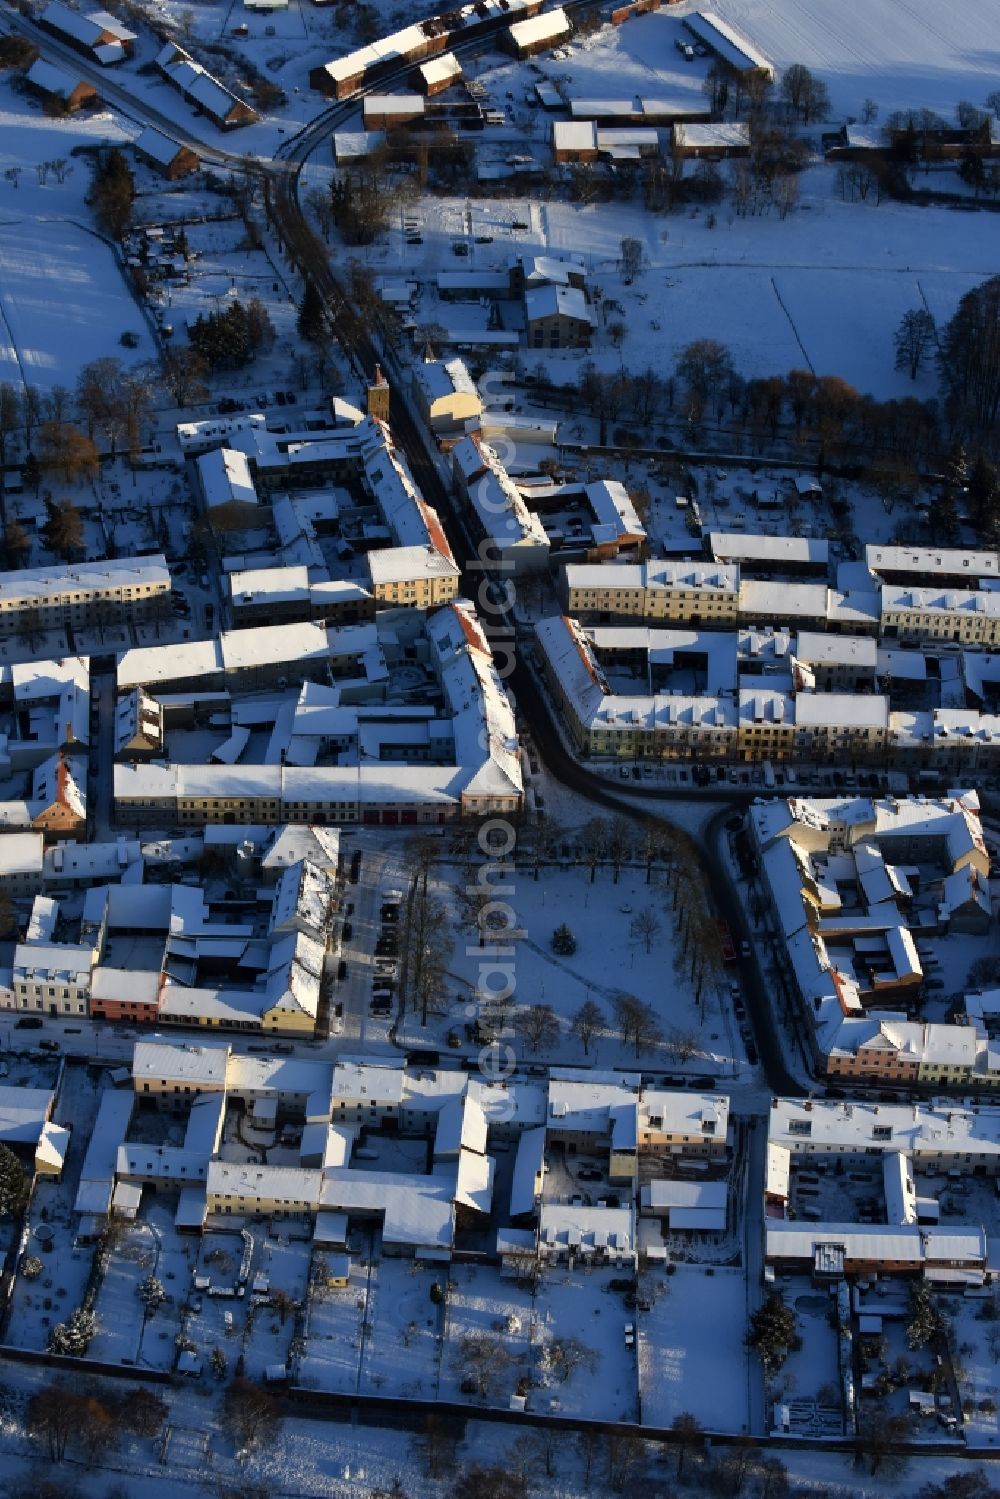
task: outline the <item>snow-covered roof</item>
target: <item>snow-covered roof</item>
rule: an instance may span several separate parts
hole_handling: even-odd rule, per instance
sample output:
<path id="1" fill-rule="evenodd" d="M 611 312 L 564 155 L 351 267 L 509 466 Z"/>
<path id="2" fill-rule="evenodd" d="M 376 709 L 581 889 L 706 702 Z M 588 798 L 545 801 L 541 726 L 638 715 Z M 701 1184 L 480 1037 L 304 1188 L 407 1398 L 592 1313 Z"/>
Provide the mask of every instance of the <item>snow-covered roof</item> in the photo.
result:
<path id="1" fill-rule="evenodd" d="M 982 1228 L 957 1228 L 939 1229 L 929 1226 L 882 1224 L 860 1225 L 848 1222 L 805 1223 L 765 1219 L 765 1257 L 770 1260 L 815 1260 L 817 1252 L 825 1246 L 836 1246 L 847 1262 L 922 1265 L 956 1261 L 980 1265 L 986 1261 L 986 1235 Z"/>
<path id="2" fill-rule="evenodd" d="M 20 874 L 28 874 L 40 876 L 43 868 L 45 838 L 42 832 L 9 832 L 0 835 L 0 876 L 8 878 Z"/>
<path id="3" fill-rule="evenodd" d="M 865 562 L 870 571 L 874 574 L 911 572 L 918 576 L 958 577 L 974 580 L 1000 577 L 1000 554 L 995 550 L 974 550 L 955 548 L 920 547 L 901 545 L 871 544 L 865 546 Z"/>
<path id="4" fill-rule="evenodd" d="M 585 293 L 581 288 L 548 283 L 527 288 L 524 296 L 525 318 L 528 323 L 550 316 L 563 316 L 593 327 L 596 323 L 596 317 L 587 301 Z"/>
<path id="5" fill-rule="evenodd" d="M 542 1126 L 524 1130 L 519 1137 L 511 1186 L 510 1213 L 513 1218 L 531 1213 L 535 1210 L 540 1193 L 544 1173 L 546 1142 L 546 1128 Z"/>
<path id="6" fill-rule="evenodd" d="M 438 1114 L 434 1145 L 434 1157 L 457 1155 L 461 1152 L 473 1151 L 483 1155 L 486 1149 L 487 1127 L 485 1115 L 477 1100 L 467 1094 L 446 1102 Z"/>
<path id="7" fill-rule="evenodd" d="M 93 50 L 97 51 L 105 34 L 117 39 L 119 43 L 135 41 L 136 34 L 123 25 L 118 19 L 106 11 L 98 10 L 84 15 L 57 0 L 50 0 L 41 14 L 40 20 L 54 29 Z"/>
<path id="8" fill-rule="evenodd" d="M 686 17 L 684 24 L 694 37 L 704 43 L 721 59 L 740 71 L 760 70 L 772 77 L 774 69 L 768 60 L 741 31 L 712 11 L 700 11 Z"/>
<path id="9" fill-rule="evenodd" d="M 39 56 L 26 74 L 27 82 L 41 90 L 67 99 L 82 82 L 86 88 L 93 88 L 89 84 L 44 59 Z"/>
<path id="10" fill-rule="evenodd" d="M 776 569 L 788 564 L 805 564 L 821 567 L 827 566 L 829 559 L 829 542 L 823 539 L 738 532 L 710 532 L 706 538 L 712 555 L 717 561 L 738 562 L 745 561 L 766 562 Z"/>
<path id="11" fill-rule="evenodd" d="M 236 503 L 257 505 L 258 498 L 248 459 L 244 453 L 230 448 L 222 447 L 204 454 L 196 459 L 197 473 L 207 507 L 211 509 L 225 504 Z"/>
<path id="12" fill-rule="evenodd" d="M 445 578 L 459 578 L 460 571 L 456 563 L 430 546 L 407 546 L 373 550 L 367 553 L 367 561 L 373 586 L 424 579 Z"/>
<path id="13" fill-rule="evenodd" d="M 516 47 L 521 49 L 540 45 L 561 39 L 569 35 L 571 27 L 565 12 L 561 6 L 554 9 L 514 23 L 509 28 L 509 34 Z"/>
<path id="14" fill-rule="evenodd" d="M 0 1140 L 8 1144 L 20 1143 L 35 1145 L 52 1110 L 54 1095 L 51 1089 L 0 1084 Z"/>
<path id="15" fill-rule="evenodd" d="M 750 128 L 747 122 L 734 121 L 707 123 L 678 122 L 673 125 L 674 146 L 679 149 L 702 150 L 748 150 L 750 143 Z"/>
<path id="16" fill-rule="evenodd" d="M 169 166 L 184 148 L 151 126 L 147 126 L 140 133 L 133 144 L 136 151 L 163 166 Z"/>
<path id="17" fill-rule="evenodd" d="M 426 86 L 433 86 L 460 78 L 462 74 L 462 67 L 460 62 L 453 52 L 449 52 L 430 59 L 420 65 L 419 72 Z"/>
<path id="18" fill-rule="evenodd" d="M 149 588 L 170 588 L 170 576 L 168 564 L 162 553 L 145 557 L 110 559 L 61 566 L 19 570 L 0 574 L 0 600 L 24 606 L 36 601 L 51 604 L 55 599 L 70 595 L 89 595 Z"/>
<path id="19" fill-rule="evenodd" d="M 634 1209 L 630 1206 L 617 1207 L 583 1206 L 543 1201 L 539 1213 L 538 1241 L 540 1253 L 568 1251 L 584 1258 L 596 1254 L 631 1256 L 635 1248 L 635 1224 Z"/>
<path id="20" fill-rule="evenodd" d="M 201 1088 L 212 1089 L 225 1087 L 230 1047 L 228 1043 L 195 1044 L 139 1041 L 134 1045 L 132 1071 L 137 1091 L 142 1091 L 142 1081 L 152 1079 L 162 1083 L 178 1083 Z"/>
<path id="21" fill-rule="evenodd" d="M 881 590 L 882 615 L 914 613 L 934 613 L 982 616 L 994 619 L 1000 617 L 1000 591 L 992 588 L 976 589 L 917 587 L 884 583 Z"/>

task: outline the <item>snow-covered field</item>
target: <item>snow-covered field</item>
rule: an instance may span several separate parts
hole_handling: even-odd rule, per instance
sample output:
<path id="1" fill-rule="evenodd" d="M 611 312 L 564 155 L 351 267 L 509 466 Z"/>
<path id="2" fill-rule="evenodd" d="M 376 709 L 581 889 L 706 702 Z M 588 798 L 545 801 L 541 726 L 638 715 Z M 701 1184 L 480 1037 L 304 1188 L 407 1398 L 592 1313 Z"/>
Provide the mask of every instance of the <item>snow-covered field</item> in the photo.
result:
<path id="1" fill-rule="evenodd" d="M 155 347 L 145 319 L 126 286 L 110 249 L 93 230 L 93 217 L 84 202 L 90 179 L 86 158 L 71 158 L 76 146 L 127 143 L 138 131 L 108 110 L 60 121 L 49 119 L 35 102 L 16 95 L 7 77 L 0 84 L 0 381 L 32 384 L 44 392 L 58 384 L 71 388 L 82 364 L 107 354 L 122 357 L 125 363 L 139 362 L 155 356 Z M 135 350 L 124 350 L 118 341 L 125 330 L 138 335 L 139 343 Z M 49 171 L 45 181 L 40 180 L 40 164 L 63 161 L 62 174 Z"/>
<path id="2" fill-rule="evenodd" d="M 953 0 L 945 7 L 933 0 L 841 0 L 833 7 L 825 0 L 744 0 L 717 0 L 712 9 L 740 29 L 782 71 L 795 61 L 806 65 L 828 82 L 835 113 L 859 115 L 863 100 L 874 97 L 884 115 L 896 109 L 927 107 L 951 118 L 958 100 L 969 99 L 981 106 L 986 94 L 996 87 L 1000 49 L 1000 8 L 986 0 Z"/>
<path id="3" fill-rule="evenodd" d="M 608 1282 L 622 1275 L 613 1268 L 576 1268 L 554 1268 L 541 1275 L 535 1303 L 535 1327 L 538 1346 L 535 1356 L 535 1377 L 545 1385 L 531 1397 L 532 1408 L 544 1409 L 547 1403 L 564 1412 L 608 1420 L 637 1420 L 637 1374 L 635 1345 L 626 1344 L 626 1325 L 635 1323 L 636 1313 L 624 1309 L 620 1294 L 609 1290 Z M 582 1347 L 583 1356 L 563 1383 L 551 1370 L 560 1366 L 550 1358 L 551 1346 L 572 1337 Z"/>
<path id="4" fill-rule="evenodd" d="M 994 273 L 996 224 L 993 214 L 958 215 L 944 207 L 914 208 L 891 202 L 844 203 L 838 195 L 832 167 L 815 167 L 802 174 L 800 208 L 782 222 L 776 216 L 736 218 L 725 201 L 716 212 L 714 228 L 706 212 L 650 216 L 637 203 L 578 205 L 558 200 L 540 204 L 524 199 L 472 202 L 472 235 L 491 233 L 492 245 L 473 244 L 470 263 L 489 269 L 503 264 L 515 250 L 581 254 L 586 259 L 592 283 L 622 307 L 608 321 L 625 323 L 626 335 L 620 351 L 600 326 L 589 353 L 522 351 L 524 367 L 533 371 L 540 361 L 558 382 L 577 379 L 587 358 L 605 370 L 652 368 L 666 375 L 680 350 L 697 338 L 715 338 L 729 348 L 738 371 L 754 378 L 810 366 L 818 374 L 837 374 L 876 398 L 931 397 L 936 385 L 932 368 L 914 382 L 894 368 L 893 335 L 903 312 L 927 304 L 940 324 L 952 315 L 962 294 Z M 398 278 L 403 265 L 424 284 L 416 314 L 418 322 L 468 329 L 487 314 L 475 304 L 438 302 L 432 285 L 438 269 L 454 269 L 451 242 L 464 237 L 465 199 L 425 200 L 415 208 L 425 244 L 413 253 L 396 226 L 373 254 L 373 268 Z M 626 286 L 618 265 L 622 237 L 637 237 L 644 246 L 646 270 Z M 518 218 L 532 227 L 514 234 L 509 225 Z"/>
<path id="5" fill-rule="evenodd" d="M 506 1407 L 519 1379 L 529 1374 L 534 1305 L 530 1290 L 510 1279 L 501 1277 L 498 1268 L 488 1265 L 455 1265 L 452 1270 L 448 1293 L 445 1344 L 440 1370 L 440 1392 L 443 1399 L 460 1400 L 464 1398 L 461 1388 L 466 1369 L 462 1356 L 464 1338 L 486 1338 L 501 1351 L 493 1369 L 487 1376 L 486 1403 Z"/>
<path id="6" fill-rule="evenodd" d="M 686 969 L 679 973 L 673 967 L 676 950 L 669 896 L 655 883 L 645 884 L 645 870 L 624 868 L 617 885 L 606 865 L 592 884 L 586 868 L 547 866 L 537 883 L 528 870 L 510 877 L 513 893 L 508 899 L 525 937 L 514 944 L 515 1006 L 550 1005 L 564 1024 L 557 1046 L 539 1054 L 570 1063 L 586 1061 L 582 1047 L 567 1034 L 570 1019 L 588 998 L 599 1005 L 606 1019 L 606 1032 L 591 1042 L 590 1056 L 597 1065 L 675 1065 L 667 1044 L 643 1053 L 641 1060 L 623 1046 L 614 1029 L 614 998 L 625 991 L 650 1005 L 667 1040 L 677 1034 L 699 1033 L 702 1045 L 687 1065 L 693 1070 L 732 1070 L 739 1051 L 739 1036 L 729 1032 L 728 1004 L 723 1008 L 713 986 L 706 985 L 703 1018 Z M 483 975 L 480 951 L 463 926 L 449 966 L 449 975 L 462 985 L 461 999 L 448 1023 L 466 1016 L 465 1004 L 478 981 L 489 987 L 497 981 Z M 633 921 L 649 907 L 661 923 L 647 953 L 645 940 L 632 934 Z M 553 931 L 568 924 L 578 943 L 572 956 L 558 956 L 551 949 Z"/>
<path id="7" fill-rule="evenodd" d="M 126 357 L 129 363 L 152 359 L 156 351 L 146 320 L 128 291 L 111 250 L 99 237 L 74 223 L 29 221 L 12 214 L 8 196 L 0 224 L 0 380 L 29 384 L 45 391 L 58 384 L 73 387 L 81 365 L 103 356 Z M 119 341 L 126 331 L 138 336 L 138 347 L 124 350 Z"/>
<path id="8" fill-rule="evenodd" d="M 303 1386 L 341 1393 L 353 1392 L 357 1387 L 362 1330 L 367 1296 L 367 1276 L 365 1270 L 354 1261 L 348 1286 L 344 1289 L 315 1287 L 310 1297 L 305 1326 L 305 1346 L 298 1370 L 298 1381 Z"/>
<path id="9" fill-rule="evenodd" d="M 431 1285 L 443 1281 L 442 1271 L 407 1259 L 382 1257 L 374 1273 L 368 1304 L 370 1334 L 366 1340 L 361 1372 L 361 1389 L 370 1393 L 427 1398 L 436 1392 L 440 1351 L 439 1333 L 442 1320 L 441 1309 L 430 1300 Z"/>
<path id="10" fill-rule="evenodd" d="M 712 1272 L 681 1263 L 667 1282 L 667 1291 L 653 1302 L 651 1311 L 638 1316 L 640 1383 L 643 1420 L 652 1425 L 669 1426 L 678 1414 L 690 1411 L 704 1427 L 739 1432 L 745 1429 L 748 1418 L 747 1351 L 744 1344 L 747 1316 L 745 1283 L 742 1272 L 716 1266 Z"/>

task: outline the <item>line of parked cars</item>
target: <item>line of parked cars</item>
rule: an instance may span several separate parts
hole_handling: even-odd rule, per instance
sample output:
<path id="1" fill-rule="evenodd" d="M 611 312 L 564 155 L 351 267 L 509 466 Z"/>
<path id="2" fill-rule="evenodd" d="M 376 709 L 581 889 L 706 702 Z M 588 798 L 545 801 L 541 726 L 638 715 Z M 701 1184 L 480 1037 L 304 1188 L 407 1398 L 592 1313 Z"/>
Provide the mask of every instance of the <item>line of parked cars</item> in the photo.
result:
<path id="1" fill-rule="evenodd" d="M 386 1016 L 391 1012 L 398 976 L 399 930 L 402 892 L 398 890 L 388 890 L 383 893 L 380 909 L 380 930 L 375 946 L 375 958 L 370 1007 L 371 1013 L 376 1016 Z"/>

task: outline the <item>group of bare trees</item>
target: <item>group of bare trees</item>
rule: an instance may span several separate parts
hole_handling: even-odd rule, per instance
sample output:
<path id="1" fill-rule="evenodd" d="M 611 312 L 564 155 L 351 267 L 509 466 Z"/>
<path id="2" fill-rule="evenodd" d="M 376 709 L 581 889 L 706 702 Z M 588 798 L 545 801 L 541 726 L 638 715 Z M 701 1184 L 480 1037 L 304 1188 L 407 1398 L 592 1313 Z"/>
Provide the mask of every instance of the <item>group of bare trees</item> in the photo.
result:
<path id="1" fill-rule="evenodd" d="M 651 955 L 668 926 L 673 933 L 676 976 L 692 986 L 697 1004 L 703 1007 L 710 984 L 717 979 L 723 962 L 722 937 L 711 912 L 695 849 L 685 835 L 652 817 L 641 823 L 621 817 L 589 819 L 573 837 L 574 854 L 595 884 L 600 870 L 606 867 L 616 885 L 626 864 L 643 865 L 650 898 L 629 917 L 629 936 L 635 945 Z M 598 998 L 589 994 L 569 1020 L 569 1032 L 587 1055 L 600 1036 L 614 1033 L 639 1056 L 662 1045 L 681 1061 L 695 1053 L 698 1037 L 685 1025 L 670 1025 L 665 1031 L 656 1011 L 645 1001 L 624 989 L 606 994 L 610 1015 Z M 517 1031 L 531 1052 L 543 1051 L 556 1043 L 562 1027 L 554 1008 L 543 1001 L 525 1005 L 517 1015 Z M 550 823 L 539 831 L 529 855 L 536 879 L 545 861 L 558 859 L 567 836 Z M 574 932 L 564 923 L 553 932 L 552 947 L 557 956 L 572 957 L 578 944 Z"/>
<path id="2" fill-rule="evenodd" d="M 430 840 L 421 840 L 411 846 L 409 882 L 404 901 L 401 928 L 399 982 L 400 1016 L 408 1009 L 419 1012 L 421 1024 L 426 1025 L 431 1013 L 440 1013 L 445 1005 L 444 982 L 453 943 L 453 925 L 446 906 L 430 884 L 430 871 L 440 852 L 440 846 Z"/>
<path id="3" fill-rule="evenodd" d="M 32 385 L 19 390 L 9 382 L 0 383 L 0 466 L 22 449 L 33 466 L 35 475 L 52 474 L 68 482 L 94 478 L 99 471 L 98 438 L 102 439 L 113 457 L 123 442 L 133 458 L 141 448 L 143 427 L 151 412 L 158 373 L 154 366 L 142 364 L 126 368 L 118 359 L 107 355 L 82 366 L 74 393 L 57 384 L 44 396 Z"/>
<path id="4" fill-rule="evenodd" d="M 91 1461 L 117 1447 L 122 1435 L 127 1433 L 149 1438 L 158 1435 L 168 1416 L 168 1406 L 160 1394 L 144 1386 L 135 1387 L 122 1396 L 110 1392 L 96 1382 L 56 1379 L 38 1389 L 28 1400 L 26 1411 L 27 1428 L 32 1438 L 45 1451 L 51 1463 L 62 1463 L 71 1449 Z"/>
<path id="5" fill-rule="evenodd" d="M 512 1447 L 503 1467 L 476 1462 L 460 1467 L 459 1447 L 463 1425 L 450 1416 L 428 1413 L 417 1443 L 428 1479 L 442 1484 L 452 1477 L 447 1499 L 526 1499 L 529 1494 L 549 1491 L 558 1475 L 565 1472 L 571 1451 L 587 1492 L 608 1489 L 614 1494 L 663 1496 L 677 1492 L 677 1484 L 690 1485 L 724 1499 L 750 1493 L 757 1499 L 786 1499 L 791 1490 L 784 1464 L 749 1437 L 710 1453 L 706 1433 L 695 1415 L 684 1410 L 673 1418 L 669 1434 L 653 1440 L 627 1428 L 603 1430 L 585 1425 L 575 1435 L 545 1428 L 527 1431 Z M 413 1499 L 399 1478 L 389 1489 L 374 1492 L 371 1499 Z M 971 1489 L 965 1499 L 992 1499 L 992 1493 Z M 927 1499 L 947 1499 L 943 1491 Z"/>

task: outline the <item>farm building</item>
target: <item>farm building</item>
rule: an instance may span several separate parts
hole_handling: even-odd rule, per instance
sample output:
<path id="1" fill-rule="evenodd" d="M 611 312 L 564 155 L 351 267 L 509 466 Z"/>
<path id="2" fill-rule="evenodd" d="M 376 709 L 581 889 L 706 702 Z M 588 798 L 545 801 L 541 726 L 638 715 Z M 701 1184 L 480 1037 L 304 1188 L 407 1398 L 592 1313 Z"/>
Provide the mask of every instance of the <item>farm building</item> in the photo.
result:
<path id="1" fill-rule="evenodd" d="M 571 35 L 571 24 L 561 6 L 553 10 L 514 23 L 507 29 L 510 43 L 517 56 L 523 59 L 556 46 Z"/>
<path id="2" fill-rule="evenodd" d="M 685 18 L 683 24 L 693 37 L 711 52 L 713 56 L 734 72 L 744 74 L 762 72 L 771 78 L 774 74 L 773 65 L 742 33 L 715 13 L 706 10 Z"/>
<path id="3" fill-rule="evenodd" d="M 27 86 L 58 112 L 72 113 L 84 106 L 97 102 L 97 91 L 90 83 L 76 78 L 71 74 L 40 57 L 33 64 L 26 76 Z"/>
<path id="4" fill-rule="evenodd" d="M 75 50 L 92 57 L 103 65 L 115 64 L 133 55 L 136 35 L 108 12 L 99 10 L 84 15 L 57 0 L 51 0 L 38 18 L 38 24 Z"/>
<path id="5" fill-rule="evenodd" d="M 690 123 L 678 123 L 673 126 L 673 152 L 676 157 L 715 160 L 733 157 L 744 157 L 749 154 L 750 146 L 749 124 L 745 122 L 718 122 L 708 124 Z"/>
<path id="6" fill-rule="evenodd" d="M 527 289 L 524 296 L 526 339 L 531 347 L 552 349 L 589 347 L 595 320 L 584 291 L 577 287 L 547 284 Z"/>
<path id="7" fill-rule="evenodd" d="M 659 137 L 655 129 L 639 127 L 599 128 L 592 121 L 572 120 L 556 122 L 553 127 L 553 158 L 556 163 L 579 162 L 592 162 L 602 158 L 614 161 L 636 160 L 646 156 L 658 155 L 660 148 Z"/>
<path id="8" fill-rule="evenodd" d="M 429 59 L 418 67 L 415 80 L 417 88 L 429 98 L 460 82 L 463 76 L 461 64 L 455 54 L 450 52 L 437 57 Z"/>
<path id="9" fill-rule="evenodd" d="M 420 94 L 371 94 L 364 99 L 363 110 L 363 121 L 366 132 L 402 126 L 423 119 L 425 111 L 425 98 Z"/>
<path id="10" fill-rule="evenodd" d="M 575 162 L 594 162 L 598 159 L 597 128 L 591 119 L 572 119 L 567 121 L 554 121 L 552 134 L 553 150 L 553 159 L 556 164 Z"/>
<path id="11" fill-rule="evenodd" d="M 155 59 L 155 64 L 159 72 L 186 100 L 196 111 L 203 114 L 221 129 L 229 129 L 253 123 L 258 117 L 252 108 L 234 95 L 189 56 L 186 51 L 174 42 L 167 42 Z"/>
<path id="12" fill-rule="evenodd" d="M 146 127 L 134 143 L 134 149 L 137 155 L 161 175 L 170 180 L 175 180 L 199 169 L 199 160 L 195 152 L 188 147 L 179 145 L 151 127 Z"/>

